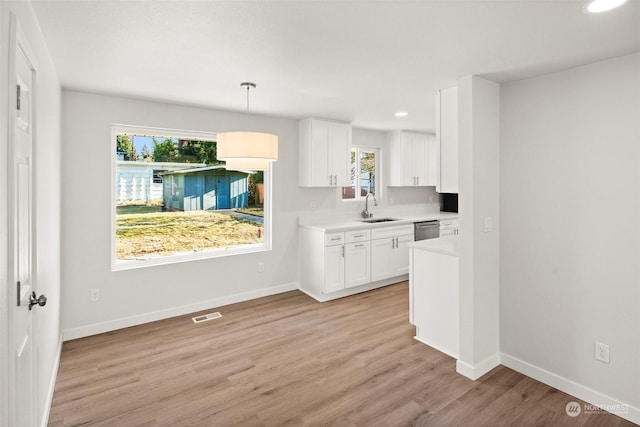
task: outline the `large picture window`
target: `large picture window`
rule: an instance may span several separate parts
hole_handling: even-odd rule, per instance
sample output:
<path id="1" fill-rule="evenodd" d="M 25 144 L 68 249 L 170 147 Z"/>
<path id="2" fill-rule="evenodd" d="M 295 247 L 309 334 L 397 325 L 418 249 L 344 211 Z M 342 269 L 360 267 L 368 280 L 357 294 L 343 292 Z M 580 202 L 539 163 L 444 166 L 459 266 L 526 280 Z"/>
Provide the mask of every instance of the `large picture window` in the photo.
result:
<path id="1" fill-rule="evenodd" d="M 357 200 L 365 197 L 369 193 L 377 194 L 377 190 L 380 184 L 377 181 L 379 166 L 379 157 L 377 148 L 360 147 L 354 146 L 351 151 L 351 165 L 350 169 L 351 175 L 351 186 L 342 188 L 342 200 Z"/>
<path id="2" fill-rule="evenodd" d="M 270 171 L 228 170 L 224 162 L 217 159 L 216 134 L 116 126 L 112 132 L 114 151 L 112 196 L 113 226 L 112 265 L 115 270 L 209 257 L 215 257 L 270 249 Z"/>

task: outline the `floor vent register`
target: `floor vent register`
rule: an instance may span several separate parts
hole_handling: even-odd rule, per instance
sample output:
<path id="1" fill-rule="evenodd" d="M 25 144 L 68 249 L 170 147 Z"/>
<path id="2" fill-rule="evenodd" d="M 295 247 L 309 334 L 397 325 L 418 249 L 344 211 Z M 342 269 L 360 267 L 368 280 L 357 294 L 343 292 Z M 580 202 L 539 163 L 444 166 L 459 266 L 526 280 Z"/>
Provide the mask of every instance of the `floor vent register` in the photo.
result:
<path id="1" fill-rule="evenodd" d="M 215 319 L 221 318 L 223 316 L 218 312 L 213 312 L 215 313 L 211 313 L 194 317 L 192 319 L 194 323 L 200 323 Z"/>

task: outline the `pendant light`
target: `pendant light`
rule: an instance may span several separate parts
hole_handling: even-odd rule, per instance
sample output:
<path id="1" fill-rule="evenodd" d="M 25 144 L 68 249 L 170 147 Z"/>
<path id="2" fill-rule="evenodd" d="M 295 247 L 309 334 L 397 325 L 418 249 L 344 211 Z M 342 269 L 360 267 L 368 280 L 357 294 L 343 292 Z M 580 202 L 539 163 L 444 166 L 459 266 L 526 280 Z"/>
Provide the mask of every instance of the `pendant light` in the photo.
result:
<path id="1" fill-rule="evenodd" d="M 276 161 L 278 157 L 278 139 L 277 135 L 264 133 L 243 131 L 244 132 L 226 132 L 217 134 L 217 159 L 227 162 L 226 169 L 264 170 L 269 168 L 271 162 Z M 249 112 L 249 92 L 251 88 L 255 89 L 257 84 L 249 82 L 244 82 L 239 86 L 246 87 L 247 93 L 247 115 Z"/>

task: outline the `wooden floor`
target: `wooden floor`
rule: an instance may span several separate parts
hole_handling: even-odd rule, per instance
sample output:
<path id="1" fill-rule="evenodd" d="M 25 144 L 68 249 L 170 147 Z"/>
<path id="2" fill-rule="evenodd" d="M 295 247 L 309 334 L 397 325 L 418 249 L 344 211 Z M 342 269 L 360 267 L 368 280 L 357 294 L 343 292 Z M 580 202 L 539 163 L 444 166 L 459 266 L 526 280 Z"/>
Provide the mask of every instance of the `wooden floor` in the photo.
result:
<path id="1" fill-rule="evenodd" d="M 565 413 L 568 402 L 579 400 L 504 367 L 498 367 L 475 382 L 455 373 L 455 360 L 414 340 L 414 329 L 408 322 L 408 284 L 403 283 L 331 302 L 319 303 L 297 291 L 218 308 L 224 317 L 195 325 L 188 315 L 64 343 L 50 417 L 50 426 L 102 425 L 109 426 L 171 426 L 188 425 L 211 426 L 503 426 L 629 426 L 634 425 L 610 414 L 581 414 L 573 419 Z"/>

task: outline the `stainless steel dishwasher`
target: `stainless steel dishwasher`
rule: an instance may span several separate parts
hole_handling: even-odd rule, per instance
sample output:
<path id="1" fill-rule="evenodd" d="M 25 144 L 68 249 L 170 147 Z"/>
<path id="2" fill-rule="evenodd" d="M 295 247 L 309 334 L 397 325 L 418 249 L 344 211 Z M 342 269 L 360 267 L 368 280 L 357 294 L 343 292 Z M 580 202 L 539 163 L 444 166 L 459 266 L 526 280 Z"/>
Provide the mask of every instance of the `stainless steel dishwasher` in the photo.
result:
<path id="1" fill-rule="evenodd" d="M 414 233 L 415 241 L 423 240 L 427 239 L 438 238 L 439 234 L 440 225 L 438 220 L 433 220 L 431 221 L 426 221 L 414 223 Z"/>

